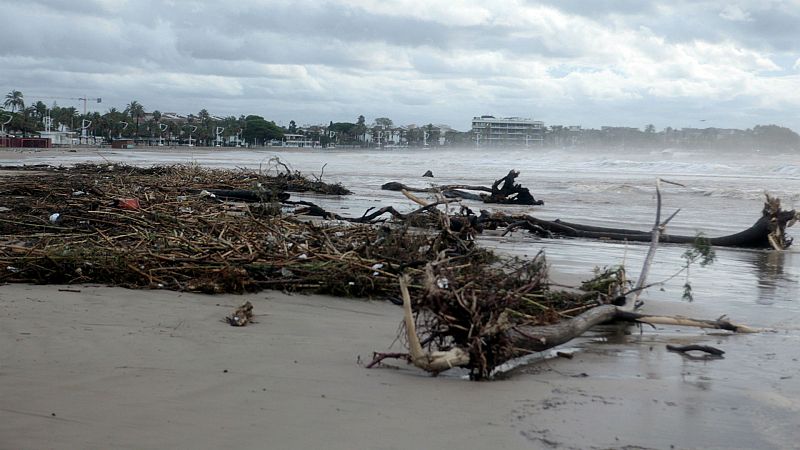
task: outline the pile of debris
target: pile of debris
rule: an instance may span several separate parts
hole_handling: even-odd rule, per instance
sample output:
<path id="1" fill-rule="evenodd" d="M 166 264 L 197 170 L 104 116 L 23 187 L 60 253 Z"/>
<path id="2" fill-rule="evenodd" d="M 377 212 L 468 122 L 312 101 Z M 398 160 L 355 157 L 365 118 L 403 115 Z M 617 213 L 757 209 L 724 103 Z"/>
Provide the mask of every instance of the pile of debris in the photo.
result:
<path id="1" fill-rule="evenodd" d="M 345 194 L 345 188 L 310 179 L 288 169 L 271 173 L 183 166 L 143 168 L 112 164 L 83 164 L 72 167 L 33 167 L 7 168 L 0 191 L 0 282 L 57 283 L 97 283 L 136 288 L 153 288 L 212 293 L 238 293 L 270 289 L 313 292 L 345 296 L 388 298 L 404 305 L 410 353 L 402 357 L 433 373 L 455 366 L 466 367 L 475 378 L 487 378 L 497 366 L 526 352 L 543 350 L 575 337 L 594 324 L 610 319 L 654 323 L 654 319 L 617 308 L 631 289 L 621 268 L 599 271 L 595 278 L 575 289 L 551 289 L 543 254 L 530 260 L 504 259 L 475 245 L 473 237 L 485 227 L 520 227 L 523 221 L 533 231 L 545 227 L 535 221 L 483 213 L 476 215 L 467 207 L 436 209 L 445 199 L 430 203 L 409 195 L 421 208 L 406 214 L 387 207 L 352 219 L 332 214 L 309 202 L 291 202 L 289 190 L 310 190 L 325 194 Z M 252 308 L 245 308 L 226 319 L 230 324 L 245 325 L 252 316 Z M 792 222 L 773 200 L 763 213 Z M 701 325 L 736 330 L 743 329 L 724 321 Z M 338 220 L 318 222 L 307 219 L 310 214 Z M 389 212 L 393 222 L 381 217 Z"/>
<path id="2" fill-rule="evenodd" d="M 18 175 L 4 177 L 0 190 L 0 281 L 44 283 L 102 283 L 131 287 L 145 287 L 214 293 L 255 291 L 266 288 L 315 291 L 343 295 L 366 296 L 396 293 L 396 280 L 388 273 L 425 257 L 427 237 L 406 230 L 354 225 L 344 222 L 317 224 L 299 219 L 280 202 L 289 197 L 283 190 L 291 179 L 291 186 L 307 187 L 326 193 L 339 188 L 298 178 L 296 174 L 265 175 L 254 171 L 208 169 L 195 166 L 179 166 L 144 168 L 110 164 L 83 164 L 68 168 L 18 167 Z"/>

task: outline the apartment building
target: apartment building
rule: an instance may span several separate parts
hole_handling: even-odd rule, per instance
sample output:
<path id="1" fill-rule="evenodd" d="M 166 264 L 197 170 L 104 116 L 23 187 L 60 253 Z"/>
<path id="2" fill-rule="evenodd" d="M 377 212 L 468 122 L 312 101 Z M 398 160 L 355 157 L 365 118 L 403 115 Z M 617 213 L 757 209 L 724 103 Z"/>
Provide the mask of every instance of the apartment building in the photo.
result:
<path id="1" fill-rule="evenodd" d="M 472 119 L 472 132 L 477 147 L 525 147 L 542 146 L 544 138 L 544 122 L 530 119 L 515 117 L 498 118 L 488 115 L 479 116 Z"/>

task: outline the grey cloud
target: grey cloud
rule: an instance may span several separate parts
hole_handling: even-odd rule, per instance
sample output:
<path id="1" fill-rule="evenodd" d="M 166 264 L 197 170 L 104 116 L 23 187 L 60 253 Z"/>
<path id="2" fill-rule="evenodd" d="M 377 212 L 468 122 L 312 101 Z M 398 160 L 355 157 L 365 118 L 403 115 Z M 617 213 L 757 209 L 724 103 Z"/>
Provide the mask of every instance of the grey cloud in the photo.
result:
<path id="1" fill-rule="evenodd" d="M 599 16 L 610 15 L 641 15 L 654 13 L 656 9 L 656 2 L 636 0 L 594 0 L 590 1 L 578 0 L 543 0 L 541 1 L 527 1 L 526 3 L 533 5 L 547 5 L 568 13 L 595 18 Z"/>
<path id="2" fill-rule="evenodd" d="M 87 94 L 105 97 L 104 109 L 138 99 L 147 107 L 188 113 L 205 107 L 217 114 L 259 113 L 285 122 L 291 118 L 304 121 L 350 120 L 359 114 L 392 116 L 398 122 L 447 122 L 464 129 L 471 115 L 483 112 L 529 115 L 571 123 L 597 124 L 598 119 L 641 126 L 643 121 L 682 127 L 681 118 L 698 110 L 719 117 L 720 125 L 752 125 L 751 121 L 788 122 L 792 108 L 765 110 L 757 98 L 741 95 L 726 100 L 710 97 L 661 97 L 649 94 L 647 82 L 635 74 L 620 75 L 622 85 L 608 86 L 632 97 L 596 99 L 583 87 L 605 81 L 601 72 L 616 70 L 613 52 L 631 49 L 648 54 L 664 79 L 688 79 L 693 76 L 684 64 L 671 61 L 671 43 L 703 41 L 712 45 L 729 42 L 745 51 L 758 52 L 790 68 L 798 58 L 800 9 L 788 3 L 739 3 L 748 20 L 728 21 L 720 14 L 728 1 L 670 2 L 549 0 L 526 3 L 549 6 L 615 37 L 622 31 L 642 37 L 641 29 L 649 30 L 655 42 L 619 43 L 630 47 L 600 52 L 591 45 L 596 37 L 579 28 L 560 32 L 533 29 L 530 25 L 507 20 L 500 26 L 491 19 L 476 26 L 442 22 L 441 17 L 417 18 L 410 15 L 381 13 L 332 1 L 298 3 L 246 0 L 226 5 L 202 0 L 132 0 L 117 3 L 99 0 L 0 0 L 0 9 L 5 15 L 3 44 L 0 48 L 0 87 L 34 94 L 72 97 Z M 522 73 L 517 66 L 534 61 L 541 63 L 543 75 Z M 587 80 L 573 80 L 578 74 Z"/>
<path id="3" fill-rule="evenodd" d="M 739 30 L 745 32 L 746 42 L 752 46 L 761 47 L 766 47 L 781 51 L 800 52 L 800 8 L 791 9 L 783 8 L 779 10 L 767 10 L 752 12 L 750 16 L 752 20 L 740 24 Z"/>

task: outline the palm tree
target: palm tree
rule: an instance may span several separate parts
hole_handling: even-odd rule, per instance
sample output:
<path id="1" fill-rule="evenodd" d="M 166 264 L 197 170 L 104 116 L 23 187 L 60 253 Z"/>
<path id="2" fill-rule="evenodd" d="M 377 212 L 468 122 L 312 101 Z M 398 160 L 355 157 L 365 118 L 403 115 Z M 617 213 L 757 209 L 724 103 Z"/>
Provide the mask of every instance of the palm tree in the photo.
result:
<path id="1" fill-rule="evenodd" d="M 47 111 L 48 109 L 46 104 L 41 101 L 37 101 L 33 106 L 33 107 L 35 111 L 36 117 L 39 121 L 43 120 L 46 115 L 47 115 Z"/>
<path id="2" fill-rule="evenodd" d="M 198 131 L 198 139 L 202 139 L 204 145 L 208 145 L 208 141 L 211 139 L 212 133 L 212 119 L 210 113 L 206 109 L 202 109 L 197 115 L 196 118 L 199 120 L 200 124 Z"/>
<path id="3" fill-rule="evenodd" d="M 23 99 L 24 97 L 21 91 L 15 90 L 11 90 L 5 97 L 6 99 L 4 103 L 5 108 L 11 106 L 11 113 L 15 112 L 17 109 L 22 110 L 25 108 L 24 100 Z"/>
<path id="4" fill-rule="evenodd" d="M 127 106 L 125 111 L 131 118 L 136 120 L 136 133 L 138 137 L 140 125 L 140 120 L 144 117 L 145 113 L 143 106 L 138 102 L 134 100 Z"/>

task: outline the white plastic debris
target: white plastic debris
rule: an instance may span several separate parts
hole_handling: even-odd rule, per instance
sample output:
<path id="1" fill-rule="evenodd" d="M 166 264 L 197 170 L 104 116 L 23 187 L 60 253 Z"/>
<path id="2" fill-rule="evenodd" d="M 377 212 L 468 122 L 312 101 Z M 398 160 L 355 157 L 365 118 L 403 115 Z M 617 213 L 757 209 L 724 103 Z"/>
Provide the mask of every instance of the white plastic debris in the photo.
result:
<path id="1" fill-rule="evenodd" d="M 87 194 L 83 191 L 79 190 L 77 191 L 75 191 L 71 194 L 74 196 L 81 196 Z"/>
<path id="2" fill-rule="evenodd" d="M 13 266 L 7 266 L 7 270 L 10 272 L 14 273 L 18 273 L 19 271 L 19 269 Z"/>
<path id="3" fill-rule="evenodd" d="M 304 260 L 309 258 L 308 257 L 306 254 L 302 254 L 298 256 L 298 259 Z"/>
<path id="4" fill-rule="evenodd" d="M 199 195 L 202 198 L 208 197 L 212 198 L 216 198 L 216 195 L 207 191 L 208 190 L 202 190 Z"/>
<path id="5" fill-rule="evenodd" d="M 436 283 L 439 289 L 447 289 L 449 285 L 449 283 L 447 279 L 443 277 L 441 277 L 436 280 Z"/>
<path id="6" fill-rule="evenodd" d="M 49 216 L 49 221 L 52 223 L 57 223 L 59 220 L 61 215 L 59 214 L 61 213 L 54 213 Z"/>
<path id="7" fill-rule="evenodd" d="M 371 275 L 376 276 L 380 275 L 380 273 L 376 270 L 378 270 L 384 267 L 384 264 L 382 263 L 375 263 L 371 268 L 376 271 Z"/>

